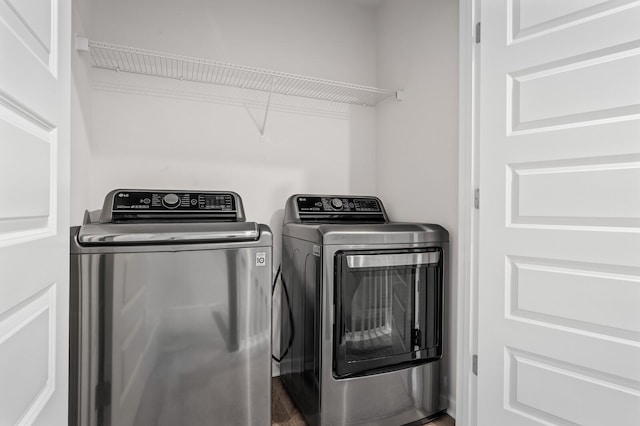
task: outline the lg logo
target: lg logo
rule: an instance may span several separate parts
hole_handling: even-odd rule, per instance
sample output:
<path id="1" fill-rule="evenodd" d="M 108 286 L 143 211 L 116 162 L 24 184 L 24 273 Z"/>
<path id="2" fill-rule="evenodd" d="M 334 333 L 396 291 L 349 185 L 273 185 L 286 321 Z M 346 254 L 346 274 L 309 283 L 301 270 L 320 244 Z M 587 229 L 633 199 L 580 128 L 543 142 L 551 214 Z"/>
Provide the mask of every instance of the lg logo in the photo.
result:
<path id="1" fill-rule="evenodd" d="M 256 253 L 256 265 L 257 267 L 261 267 L 266 266 L 266 253 L 264 252 L 258 252 L 260 253 Z"/>

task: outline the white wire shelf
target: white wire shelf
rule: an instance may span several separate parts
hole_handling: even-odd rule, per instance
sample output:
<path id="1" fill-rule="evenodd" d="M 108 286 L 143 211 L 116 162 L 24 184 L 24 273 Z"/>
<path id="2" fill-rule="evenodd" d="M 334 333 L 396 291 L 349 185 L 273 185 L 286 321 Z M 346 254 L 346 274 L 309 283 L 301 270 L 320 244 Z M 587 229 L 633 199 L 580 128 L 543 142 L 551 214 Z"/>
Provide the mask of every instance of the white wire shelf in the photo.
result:
<path id="1" fill-rule="evenodd" d="M 195 82 L 214 84 L 308 98 L 360 105 L 373 106 L 391 97 L 399 98 L 398 91 L 384 89 L 311 77 L 264 69 L 226 63 L 205 59 L 112 44 L 83 39 L 79 39 L 78 49 L 89 51 L 94 67 L 138 74 Z"/>

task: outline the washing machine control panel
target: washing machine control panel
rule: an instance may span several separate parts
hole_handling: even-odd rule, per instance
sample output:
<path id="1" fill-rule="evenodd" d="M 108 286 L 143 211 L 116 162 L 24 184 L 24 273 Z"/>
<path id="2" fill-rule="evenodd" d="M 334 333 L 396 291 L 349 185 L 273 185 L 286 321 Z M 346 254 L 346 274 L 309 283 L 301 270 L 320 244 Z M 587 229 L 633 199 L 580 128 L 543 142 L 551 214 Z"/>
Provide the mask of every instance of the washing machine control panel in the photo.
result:
<path id="1" fill-rule="evenodd" d="M 234 199 L 233 195 L 228 193 L 209 193 L 187 192 L 141 192 L 123 191 L 117 193 L 113 200 L 113 211 L 150 210 L 160 211 L 169 210 L 192 211 L 210 210 L 229 211 L 235 211 Z"/>
<path id="2" fill-rule="evenodd" d="M 103 211 L 104 217 L 106 208 L 110 213 L 110 217 L 104 219 L 112 222 L 133 221 L 153 221 L 154 219 L 166 221 L 174 220 L 179 221 L 199 220 L 244 221 L 244 214 L 241 201 L 237 193 L 218 191 L 164 191 L 142 190 L 117 190 L 111 192 L 107 197 Z"/>

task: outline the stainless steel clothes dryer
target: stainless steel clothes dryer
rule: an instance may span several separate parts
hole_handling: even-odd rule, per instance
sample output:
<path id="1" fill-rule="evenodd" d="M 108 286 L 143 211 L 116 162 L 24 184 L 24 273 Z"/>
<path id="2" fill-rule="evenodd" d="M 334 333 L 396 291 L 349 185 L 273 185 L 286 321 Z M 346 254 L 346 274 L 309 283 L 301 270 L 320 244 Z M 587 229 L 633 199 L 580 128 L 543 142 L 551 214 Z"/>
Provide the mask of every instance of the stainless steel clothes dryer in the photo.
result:
<path id="1" fill-rule="evenodd" d="M 445 266 L 448 249 L 448 232 L 439 225 L 389 222 L 381 201 L 374 197 L 311 195 L 294 195 L 287 200 L 284 214 L 282 268 L 283 287 L 281 349 L 286 354 L 280 363 L 281 377 L 285 387 L 310 425 L 402 425 L 435 417 L 447 409 L 446 352 L 443 342 L 443 314 L 446 285 Z"/>
<path id="2" fill-rule="evenodd" d="M 71 228 L 70 407 L 70 425 L 271 425 L 271 326 L 272 234 L 266 225 L 245 221 L 242 199 L 233 192 L 117 190 L 107 194 L 102 211 L 86 214 L 83 226 Z"/>

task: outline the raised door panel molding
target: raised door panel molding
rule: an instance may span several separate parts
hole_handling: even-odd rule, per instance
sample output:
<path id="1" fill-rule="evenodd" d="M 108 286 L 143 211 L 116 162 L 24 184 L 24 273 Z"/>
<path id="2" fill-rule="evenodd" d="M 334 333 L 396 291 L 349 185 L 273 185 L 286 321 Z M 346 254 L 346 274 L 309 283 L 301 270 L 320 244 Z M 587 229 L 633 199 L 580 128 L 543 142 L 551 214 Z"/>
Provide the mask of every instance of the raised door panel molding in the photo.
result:
<path id="1" fill-rule="evenodd" d="M 622 230 L 640 233 L 640 197 L 636 197 L 640 186 L 640 155 L 632 155 L 525 163 L 508 166 L 507 188 L 508 226 L 571 228 L 579 227 L 606 230 Z"/>
<path id="2" fill-rule="evenodd" d="M 0 143 L 0 218 L 0 246 L 51 236 L 55 233 L 55 202 L 56 172 L 55 168 L 56 144 L 57 131 L 43 119 L 30 112 L 0 92 L 0 131 L 4 136 Z"/>
<path id="3" fill-rule="evenodd" d="M 635 425 L 640 417 L 640 385 L 637 381 L 604 373 L 561 361 L 507 347 L 505 351 L 506 409 L 542 424 L 568 426 L 592 424 L 597 425 Z"/>
<path id="4" fill-rule="evenodd" d="M 510 73 L 508 77 L 510 100 L 507 112 L 509 125 L 508 134 L 518 134 L 539 131 L 555 130 L 580 126 L 606 123 L 640 118 L 640 91 L 631 89 L 640 87 L 640 41 L 635 41 L 571 58 Z"/>
<path id="5" fill-rule="evenodd" d="M 0 424 L 14 424 L 21 425 L 32 424 L 55 390 L 56 302 L 56 285 L 52 284 L 37 295 L 4 313 L 0 314 L 0 383 L 7 384 L 0 387 Z"/>
<path id="6" fill-rule="evenodd" d="M 4 25 L 28 51 L 54 75 L 56 75 L 56 54 L 55 50 L 57 33 L 57 0 L 0 0 L 0 24 Z"/>
<path id="7" fill-rule="evenodd" d="M 509 35 L 511 43 L 525 40 L 593 20 L 639 4 L 637 0 L 564 0 L 560 1 L 554 0 L 511 0 L 509 4 L 510 16 L 509 26 L 511 30 Z"/>
<path id="8" fill-rule="evenodd" d="M 567 330 L 587 334 L 600 339 L 611 339 L 628 344 L 636 345 L 640 344 L 640 315 L 636 301 L 640 300 L 640 268 L 545 259 L 508 256 L 507 261 L 507 317 L 514 320 L 532 321 L 537 324 L 554 328 L 560 327 Z"/>

